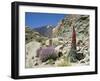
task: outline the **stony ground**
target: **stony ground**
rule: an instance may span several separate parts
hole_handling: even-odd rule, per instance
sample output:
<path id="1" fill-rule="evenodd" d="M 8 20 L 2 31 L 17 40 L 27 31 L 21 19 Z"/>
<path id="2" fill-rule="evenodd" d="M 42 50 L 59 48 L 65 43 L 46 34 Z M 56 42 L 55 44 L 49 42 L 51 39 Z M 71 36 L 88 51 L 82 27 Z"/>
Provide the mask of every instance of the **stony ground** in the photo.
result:
<path id="1" fill-rule="evenodd" d="M 59 57 L 55 60 L 50 59 L 44 62 L 41 61 L 39 57 L 36 57 L 36 52 L 38 48 L 39 48 L 41 44 L 39 42 L 35 41 L 29 42 L 31 43 L 26 44 L 26 68 L 34 68 L 38 67 L 36 68 L 41 67 L 55 67 L 59 66 L 57 67 L 66 66 L 78 66 L 82 65 L 80 66 L 85 65 L 89 65 L 89 54 L 87 48 L 86 50 L 86 46 L 82 45 L 84 46 L 78 46 L 77 49 L 79 50 L 80 48 L 80 51 L 78 51 L 83 53 L 84 51 L 85 58 L 81 60 L 76 62 L 77 63 L 71 63 L 67 60 L 67 56 L 70 50 L 71 45 L 70 47 L 70 40 L 69 42 L 67 41 L 60 41 L 56 38 L 53 38 L 53 40 L 56 40 L 52 43 L 57 44 L 59 45 L 56 45 L 55 49 L 58 53 L 60 51 L 63 53 L 61 57 Z M 59 49 L 63 46 L 64 45 L 64 46 L 62 50 Z M 63 44 L 67 44 L 65 45 Z"/>

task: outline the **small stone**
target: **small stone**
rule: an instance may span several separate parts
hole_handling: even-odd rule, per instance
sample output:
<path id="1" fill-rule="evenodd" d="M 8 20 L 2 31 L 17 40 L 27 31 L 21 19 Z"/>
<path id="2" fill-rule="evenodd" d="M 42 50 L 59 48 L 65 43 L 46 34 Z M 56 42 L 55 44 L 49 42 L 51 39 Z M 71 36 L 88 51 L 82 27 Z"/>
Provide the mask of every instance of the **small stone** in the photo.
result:
<path id="1" fill-rule="evenodd" d="M 91 59 L 87 59 L 86 62 L 89 62 L 90 60 Z"/>
<path id="2" fill-rule="evenodd" d="M 36 66 L 39 64 L 37 63 L 33 64 Z"/>
<path id="3" fill-rule="evenodd" d="M 81 61 L 81 63 L 85 63 L 85 61 Z"/>
<path id="4" fill-rule="evenodd" d="M 34 59 L 34 56 L 31 58 Z"/>

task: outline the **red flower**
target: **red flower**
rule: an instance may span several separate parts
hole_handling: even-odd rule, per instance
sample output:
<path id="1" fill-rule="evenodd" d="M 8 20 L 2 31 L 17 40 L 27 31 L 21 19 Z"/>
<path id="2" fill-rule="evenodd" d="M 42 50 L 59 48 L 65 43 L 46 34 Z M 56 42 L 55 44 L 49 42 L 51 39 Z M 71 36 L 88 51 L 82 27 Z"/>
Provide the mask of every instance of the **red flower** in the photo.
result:
<path id="1" fill-rule="evenodd" d="M 72 38 L 72 45 L 73 43 L 76 44 L 76 32 L 74 27 L 73 26 Z"/>

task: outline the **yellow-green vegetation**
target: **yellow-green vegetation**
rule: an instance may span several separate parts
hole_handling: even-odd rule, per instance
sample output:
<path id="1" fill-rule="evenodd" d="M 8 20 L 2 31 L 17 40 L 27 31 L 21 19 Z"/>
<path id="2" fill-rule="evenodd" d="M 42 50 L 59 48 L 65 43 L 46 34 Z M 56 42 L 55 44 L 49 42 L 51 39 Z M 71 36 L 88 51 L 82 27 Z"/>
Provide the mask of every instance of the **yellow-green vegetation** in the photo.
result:
<path id="1" fill-rule="evenodd" d="M 54 60 L 52 59 L 48 59 L 50 60 L 47 60 L 46 64 L 52 64 L 50 65 L 54 64 Z"/>
<path id="2" fill-rule="evenodd" d="M 60 66 L 58 67 L 63 66 L 71 66 L 71 64 L 69 60 L 68 61 L 67 57 L 63 56 L 62 57 L 58 59 L 55 63 L 55 66 Z"/>

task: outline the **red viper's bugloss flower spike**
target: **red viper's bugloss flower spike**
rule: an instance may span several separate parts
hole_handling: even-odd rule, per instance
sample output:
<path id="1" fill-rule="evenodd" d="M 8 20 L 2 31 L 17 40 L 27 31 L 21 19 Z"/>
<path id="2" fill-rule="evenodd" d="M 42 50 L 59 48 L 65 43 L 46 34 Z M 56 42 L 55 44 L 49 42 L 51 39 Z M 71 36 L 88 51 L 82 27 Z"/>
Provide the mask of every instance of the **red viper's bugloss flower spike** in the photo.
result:
<path id="1" fill-rule="evenodd" d="M 74 27 L 73 26 L 72 38 L 72 44 L 76 44 L 76 32 Z"/>
<path id="2" fill-rule="evenodd" d="M 68 57 L 69 55 L 70 61 L 71 62 L 76 62 L 77 61 L 76 57 L 77 53 L 76 50 L 77 52 L 76 45 L 76 32 L 74 27 L 73 26 L 72 33 L 72 42 L 70 51 Z"/>

